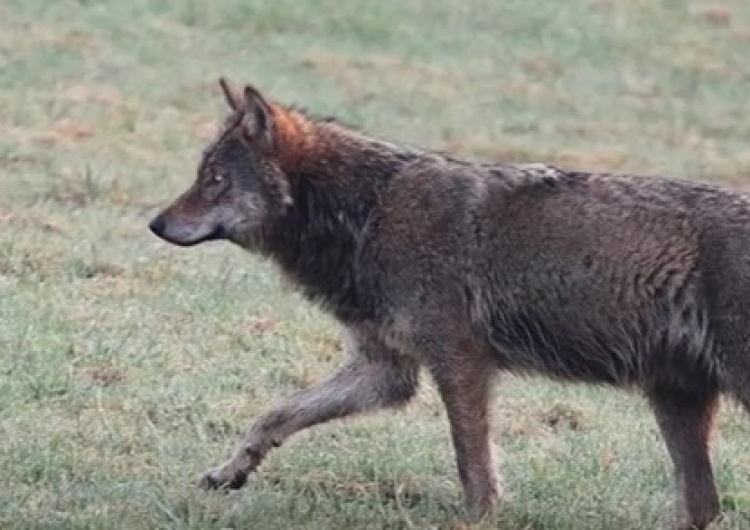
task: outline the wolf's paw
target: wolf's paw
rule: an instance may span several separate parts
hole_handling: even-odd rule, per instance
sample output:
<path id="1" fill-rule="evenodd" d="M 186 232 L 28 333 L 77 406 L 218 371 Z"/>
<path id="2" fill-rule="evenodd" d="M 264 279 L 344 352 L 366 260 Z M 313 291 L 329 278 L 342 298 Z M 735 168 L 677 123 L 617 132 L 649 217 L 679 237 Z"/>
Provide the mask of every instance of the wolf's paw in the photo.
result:
<path id="1" fill-rule="evenodd" d="M 718 507 L 710 507 L 710 509 L 695 515 L 692 515 L 685 513 L 679 515 L 673 527 L 676 530 L 702 530 L 712 528 L 718 528 L 722 518 Z"/>
<path id="2" fill-rule="evenodd" d="M 246 483 L 248 474 L 245 472 L 230 470 L 223 467 L 219 467 L 210 470 L 204 474 L 200 481 L 199 486 L 205 490 L 232 490 L 242 488 Z"/>

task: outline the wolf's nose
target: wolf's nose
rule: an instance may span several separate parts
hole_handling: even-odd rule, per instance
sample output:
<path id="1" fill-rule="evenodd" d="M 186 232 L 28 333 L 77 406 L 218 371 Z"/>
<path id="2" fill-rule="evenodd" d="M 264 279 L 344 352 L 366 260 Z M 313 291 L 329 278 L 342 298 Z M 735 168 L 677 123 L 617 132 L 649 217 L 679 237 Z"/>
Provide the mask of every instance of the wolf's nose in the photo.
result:
<path id="1" fill-rule="evenodd" d="M 165 228 L 166 222 L 162 214 L 155 217 L 149 224 L 149 228 L 156 236 L 162 237 Z"/>

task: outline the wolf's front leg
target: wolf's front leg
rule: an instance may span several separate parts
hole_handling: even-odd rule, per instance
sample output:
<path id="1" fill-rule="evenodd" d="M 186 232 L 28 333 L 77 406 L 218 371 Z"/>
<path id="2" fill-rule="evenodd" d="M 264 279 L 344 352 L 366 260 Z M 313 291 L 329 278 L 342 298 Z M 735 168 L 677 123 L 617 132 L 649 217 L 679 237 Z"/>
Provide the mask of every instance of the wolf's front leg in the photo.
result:
<path id="1" fill-rule="evenodd" d="M 473 348 L 467 340 L 464 347 L 456 349 L 436 347 L 433 352 L 432 372 L 448 414 L 459 476 L 464 490 L 469 516 L 472 521 L 478 521 L 491 515 L 499 499 L 501 490 L 495 470 L 489 405 L 491 398 L 492 384 L 496 370 L 493 362 L 482 353 L 481 348 Z"/>
<path id="2" fill-rule="evenodd" d="M 415 361 L 374 345 L 372 341 L 359 343 L 351 361 L 325 382 L 297 393 L 277 407 L 267 412 L 252 424 L 233 457 L 220 467 L 211 470 L 204 475 L 200 485 L 207 489 L 226 488 L 235 489 L 243 486 L 249 473 L 254 472 L 271 448 L 279 446 L 288 437 L 305 428 L 334 419 L 387 407 L 396 407 L 404 404 L 414 395 L 418 383 L 419 367 Z"/>

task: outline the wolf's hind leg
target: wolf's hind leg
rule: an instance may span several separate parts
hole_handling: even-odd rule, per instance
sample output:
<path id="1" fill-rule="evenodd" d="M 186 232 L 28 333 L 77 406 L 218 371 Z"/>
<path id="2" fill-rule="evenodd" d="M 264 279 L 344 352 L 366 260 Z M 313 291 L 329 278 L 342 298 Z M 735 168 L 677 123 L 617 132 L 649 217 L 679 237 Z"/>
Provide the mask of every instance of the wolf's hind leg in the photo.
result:
<path id="1" fill-rule="evenodd" d="M 675 527 L 679 530 L 700 529 L 706 528 L 720 514 L 720 506 L 709 455 L 708 443 L 714 415 L 718 407 L 718 391 L 710 385 L 706 385 L 687 390 L 660 387 L 652 389 L 647 393 L 661 431 L 674 464 L 677 492 L 677 519 Z"/>

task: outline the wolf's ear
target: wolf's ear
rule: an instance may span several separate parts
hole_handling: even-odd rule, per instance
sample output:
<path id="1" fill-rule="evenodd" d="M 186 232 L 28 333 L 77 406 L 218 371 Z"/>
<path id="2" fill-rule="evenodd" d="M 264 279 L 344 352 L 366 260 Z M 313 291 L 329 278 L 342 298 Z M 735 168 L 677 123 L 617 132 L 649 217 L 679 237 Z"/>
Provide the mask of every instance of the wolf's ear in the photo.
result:
<path id="1" fill-rule="evenodd" d="M 244 100 L 242 95 L 226 78 L 222 77 L 219 80 L 219 84 L 222 90 L 228 105 L 235 113 L 244 110 Z"/>
<path id="2" fill-rule="evenodd" d="M 271 135 L 273 114 L 270 106 L 257 89 L 249 85 L 244 88 L 244 107 L 245 115 L 242 121 L 242 125 L 246 136 L 251 139 L 266 138 L 270 141 Z"/>

